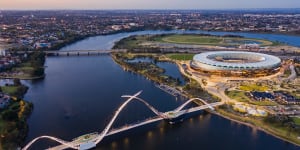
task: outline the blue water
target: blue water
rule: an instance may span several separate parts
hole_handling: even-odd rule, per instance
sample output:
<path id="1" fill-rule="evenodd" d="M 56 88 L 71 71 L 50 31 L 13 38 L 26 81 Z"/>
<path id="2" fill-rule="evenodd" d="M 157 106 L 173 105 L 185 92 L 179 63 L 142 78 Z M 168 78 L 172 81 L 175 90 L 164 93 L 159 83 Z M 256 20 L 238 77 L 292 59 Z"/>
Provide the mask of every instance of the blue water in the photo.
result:
<path id="1" fill-rule="evenodd" d="M 169 62 L 157 62 L 156 65 L 161 68 L 165 70 L 164 75 L 166 75 L 172 77 L 176 79 L 179 79 L 180 83 L 180 85 L 184 85 L 185 84 L 185 80 L 183 76 L 180 72 L 179 69 L 176 64 Z M 140 57 L 130 60 L 127 61 L 130 63 L 135 63 L 144 62 L 151 63 L 155 63 L 153 59 L 148 57 Z"/>
<path id="2" fill-rule="evenodd" d="M 184 85 L 185 83 L 184 77 L 183 76 L 180 72 L 176 64 L 168 62 L 158 62 L 156 65 L 165 70 L 164 74 L 168 76 L 170 76 L 176 79 L 179 79 L 180 83 L 180 85 Z"/>

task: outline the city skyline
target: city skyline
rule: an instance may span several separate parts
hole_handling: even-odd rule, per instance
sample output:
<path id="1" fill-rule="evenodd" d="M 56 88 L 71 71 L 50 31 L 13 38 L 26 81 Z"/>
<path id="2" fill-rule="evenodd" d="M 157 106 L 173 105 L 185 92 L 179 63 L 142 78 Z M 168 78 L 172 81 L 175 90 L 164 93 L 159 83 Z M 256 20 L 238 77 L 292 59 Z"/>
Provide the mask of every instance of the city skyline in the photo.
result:
<path id="1" fill-rule="evenodd" d="M 9 9 L 16 9 L 29 10 L 33 9 L 37 10 L 42 9 L 100 9 L 240 9 L 263 8 L 300 8 L 300 0 L 290 0 L 286 1 L 278 0 L 255 0 L 249 1 L 229 0 L 225 1 L 213 0 L 208 1 L 204 0 L 191 0 L 187 1 L 177 0 L 152 1 L 148 0 L 115 0 L 111 1 L 95 0 L 88 0 L 84 1 L 80 0 L 67 0 L 54 2 L 49 0 L 42 1 L 36 0 L 13 0 L 7 1 L 0 1 L 0 9 L 4 10 Z"/>

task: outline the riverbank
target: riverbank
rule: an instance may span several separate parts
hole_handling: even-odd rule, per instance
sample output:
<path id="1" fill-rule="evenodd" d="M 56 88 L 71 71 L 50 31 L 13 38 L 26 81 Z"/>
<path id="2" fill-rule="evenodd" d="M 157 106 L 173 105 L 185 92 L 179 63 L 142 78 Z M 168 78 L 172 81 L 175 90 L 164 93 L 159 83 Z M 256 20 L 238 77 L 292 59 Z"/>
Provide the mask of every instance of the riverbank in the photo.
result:
<path id="1" fill-rule="evenodd" d="M 255 117 L 249 116 L 245 117 L 244 115 L 242 116 L 234 114 L 236 113 L 226 111 L 226 110 L 221 107 L 217 108 L 215 114 L 223 117 L 230 120 L 253 128 L 258 129 L 264 132 L 280 139 L 294 144 L 298 146 L 300 146 L 300 142 L 297 133 L 293 133 L 292 130 L 287 129 L 285 126 L 279 126 L 274 124 L 268 123 L 266 123 L 265 118 L 261 117 Z M 137 56 L 144 57 L 151 57 L 155 56 L 156 60 L 157 61 L 161 60 L 164 61 L 168 61 L 174 63 L 176 63 L 179 68 L 182 66 L 177 62 L 179 61 L 172 60 L 172 55 L 164 55 L 162 56 L 158 54 L 147 54 L 149 53 L 143 54 L 132 54 L 130 53 L 128 58 L 133 59 Z M 195 92 L 187 91 L 187 87 L 183 87 L 180 91 L 185 91 L 188 96 L 189 94 L 189 97 L 201 97 L 204 95 L 200 95 L 190 94 L 196 92 L 193 90 L 191 90 Z M 195 87 L 201 87 L 200 84 L 195 84 L 194 82 L 193 86 L 196 91 L 198 91 L 201 89 L 196 89 Z M 183 69 L 179 69 L 183 75 L 184 75 L 191 80 L 190 82 L 194 81 L 193 80 L 183 72 L 182 73 Z M 142 75 L 152 80 L 153 77 L 150 77 L 147 75 L 139 73 Z M 124 61 L 123 64 L 117 63 L 123 67 L 124 67 Z M 153 81 L 160 83 L 158 79 Z M 113 57 L 116 62 L 117 57 Z M 131 68 L 125 68 L 132 71 Z M 179 59 L 183 59 L 180 56 Z M 173 86 L 175 85 L 171 85 L 169 86 Z"/>
<path id="2" fill-rule="evenodd" d="M 65 47 L 69 47 L 68 46 L 73 44 L 79 41 L 81 41 L 86 40 L 86 39 L 95 37 L 100 36 L 104 36 L 116 34 L 123 33 L 127 33 L 139 31 L 145 31 L 148 29 L 144 29 L 136 28 L 138 29 L 122 30 L 116 31 L 108 33 L 98 34 L 94 35 L 96 34 L 88 35 L 79 35 L 75 36 L 75 35 L 71 38 L 67 39 L 63 42 L 56 45 L 50 48 L 42 49 L 43 50 L 50 50 L 48 51 L 54 50 L 52 51 L 56 50 L 59 50 Z"/>
<path id="3" fill-rule="evenodd" d="M 44 70 L 45 56 L 46 56 L 44 52 L 38 51 L 35 52 L 31 54 L 28 54 L 27 58 L 20 63 L 0 73 L 0 78 L 3 79 L 14 79 L 31 80 L 43 78 L 45 77 Z"/>
<path id="4" fill-rule="evenodd" d="M 9 83 L 5 83 L 5 85 L 1 87 L 0 98 L 1 103 L 0 114 L 0 149 L 17 149 L 24 141 L 26 137 L 28 132 L 28 128 L 27 119 L 31 113 L 33 108 L 33 104 L 22 99 L 27 92 L 28 87 L 22 84 L 20 80 L 30 80 L 43 78 L 45 76 L 44 72 L 45 54 L 44 52 L 37 51 L 33 53 L 26 56 L 22 63 L 16 65 L 11 68 L 0 73 L 0 78 L 5 79 L 13 79 L 13 84 Z M 2 105 L 4 101 L 6 103 Z"/>
<path id="5" fill-rule="evenodd" d="M 21 84 L 18 85 L 14 84 L 12 85 L 6 85 L 1 87 L 1 89 L 5 95 L 7 94 L 9 98 L 9 100 L 8 104 L 4 108 L 0 109 L 0 149 L 6 150 L 7 149 L 17 149 L 23 142 L 27 135 L 28 131 L 28 126 L 26 121 L 29 116 L 30 115 L 33 108 L 33 104 L 24 100 L 22 100 L 22 98 L 26 93 L 28 89 L 29 88 Z"/>
<path id="6" fill-rule="evenodd" d="M 265 125 L 259 126 L 257 125 L 257 121 L 252 120 L 254 119 L 249 119 L 246 121 L 245 122 L 245 117 L 241 117 L 225 111 L 226 110 L 218 109 L 217 108 L 217 112 L 210 112 L 212 113 L 219 116 L 229 120 L 237 123 L 240 124 L 256 129 L 266 133 L 279 139 L 293 144 L 299 146 L 300 146 L 300 144 L 298 136 L 297 137 L 292 139 L 288 138 L 285 136 L 281 134 L 277 134 L 279 133 L 275 131 L 268 127 L 265 127 Z M 263 122 L 258 122 L 261 123 Z"/>
<path id="7" fill-rule="evenodd" d="M 7 76 L 9 77 L 4 76 L 0 76 L 0 79 L 13 79 L 28 80 L 35 80 L 45 78 L 46 75 L 41 75 L 43 76 L 33 76 L 35 77 L 30 76 L 26 77 L 27 76 Z"/>

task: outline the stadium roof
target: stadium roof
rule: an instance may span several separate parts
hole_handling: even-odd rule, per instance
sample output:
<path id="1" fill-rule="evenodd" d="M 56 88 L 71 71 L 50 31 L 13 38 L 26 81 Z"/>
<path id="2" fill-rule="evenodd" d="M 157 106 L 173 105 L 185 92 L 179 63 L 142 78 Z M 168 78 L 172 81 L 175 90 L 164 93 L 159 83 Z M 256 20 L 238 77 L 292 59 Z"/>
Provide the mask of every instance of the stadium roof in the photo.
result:
<path id="1" fill-rule="evenodd" d="M 268 69 L 273 68 L 279 66 L 281 62 L 280 58 L 270 55 L 259 53 L 250 52 L 236 51 L 216 51 L 214 52 L 207 52 L 195 55 L 193 59 L 194 60 L 193 64 L 197 67 L 202 68 L 208 70 L 218 70 L 216 69 L 225 70 L 234 70 L 255 69 Z M 236 62 L 220 61 L 215 58 L 219 57 L 223 59 L 230 59 L 235 60 L 239 59 L 248 60 L 248 62 Z"/>

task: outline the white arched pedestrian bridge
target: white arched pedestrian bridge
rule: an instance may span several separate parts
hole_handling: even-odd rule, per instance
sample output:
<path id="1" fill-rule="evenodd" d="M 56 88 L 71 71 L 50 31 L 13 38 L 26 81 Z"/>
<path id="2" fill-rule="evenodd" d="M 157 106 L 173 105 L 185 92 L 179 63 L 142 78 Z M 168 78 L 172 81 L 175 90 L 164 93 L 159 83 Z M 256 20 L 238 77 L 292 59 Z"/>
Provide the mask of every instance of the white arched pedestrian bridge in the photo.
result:
<path id="1" fill-rule="evenodd" d="M 124 95 L 121 97 L 125 98 L 129 98 L 120 106 L 119 106 L 112 118 L 101 133 L 93 133 L 93 136 L 87 136 L 92 138 L 89 139 L 77 140 L 70 141 L 70 142 L 62 140 L 58 138 L 50 136 L 40 136 L 34 139 L 25 146 L 22 150 L 26 150 L 30 148 L 32 144 L 33 144 L 37 141 L 43 139 L 49 139 L 57 142 L 61 144 L 55 147 L 50 148 L 48 149 L 59 150 L 69 148 L 82 150 L 91 148 L 96 147 L 97 144 L 101 142 L 103 138 L 110 135 L 115 134 L 131 129 L 148 124 L 165 119 L 168 120 L 168 119 L 172 119 L 174 116 L 177 117 L 184 114 L 194 112 L 201 110 L 208 109 L 214 110 L 213 106 L 214 107 L 218 106 L 223 104 L 223 102 L 210 103 L 210 104 L 207 103 L 203 100 L 199 98 L 194 98 L 189 100 L 177 108 L 172 111 L 166 112 L 160 112 L 144 100 L 138 97 L 137 96 L 141 94 L 142 91 L 139 91 L 139 92 L 133 95 Z M 111 130 L 111 128 L 113 124 L 121 112 L 130 102 L 135 100 L 138 101 L 142 103 L 148 107 L 156 116 L 152 118 L 146 119 L 145 121 L 125 126 L 118 129 L 115 129 Z M 183 110 L 184 107 L 193 102 L 194 101 L 199 101 L 203 103 L 205 104 L 203 105 Z M 83 137 L 87 137 L 85 136 L 80 136 L 79 138 Z M 168 114 L 173 114 L 171 115 Z"/>

